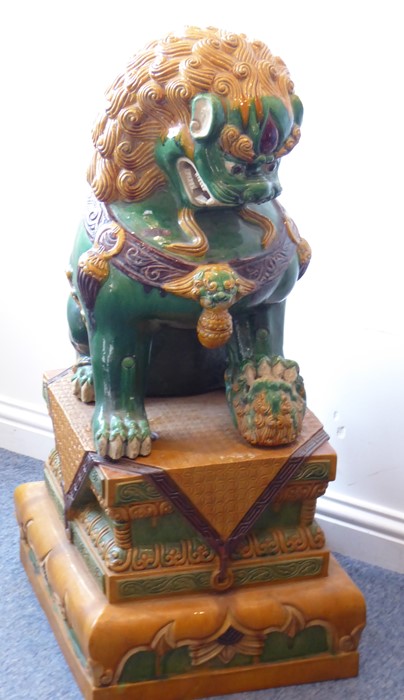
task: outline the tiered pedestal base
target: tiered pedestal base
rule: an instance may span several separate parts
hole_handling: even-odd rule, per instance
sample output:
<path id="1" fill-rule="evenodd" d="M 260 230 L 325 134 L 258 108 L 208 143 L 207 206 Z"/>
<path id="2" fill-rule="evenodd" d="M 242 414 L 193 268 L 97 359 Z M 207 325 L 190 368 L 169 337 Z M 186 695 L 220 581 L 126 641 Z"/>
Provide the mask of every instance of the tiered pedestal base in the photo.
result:
<path id="1" fill-rule="evenodd" d="M 363 596 L 326 549 L 324 534 L 314 519 L 317 498 L 324 493 L 329 481 L 335 477 L 336 457 L 318 420 L 308 411 L 297 444 L 275 449 L 255 448 L 245 443 L 232 426 L 223 394 L 150 402 L 148 412 L 154 430 L 160 435 L 148 457 L 111 463 L 96 456 L 91 435 L 92 408 L 72 398 L 70 377 L 64 373 L 51 380 L 47 394 L 55 432 L 56 449 L 45 466 L 45 482 L 21 485 L 16 492 L 17 517 L 21 528 L 21 557 L 34 589 L 47 614 L 62 649 L 87 700 L 179 700 L 354 676 L 358 671 L 358 642 L 366 620 Z"/>
<path id="2" fill-rule="evenodd" d="M 193 594 L 115 604 L 109 603 L 91 576 L 81 557 L 69 541 L 44 484 L 40 482 L 19 486 L 16 494 L 17 512 L 24 534 L 21 544 L 21 558 L 35 592 L 45 611 L 62 650 L 86 699 L 91 700 L 161 700 L 180 700 L 355 676 L 358 671 L 358 654 L 356 650 L 365 619 L 365 609 L 362 595 L 332 556 L 328 576 L 309 580 L 242 588 L 221 594 Z"/>

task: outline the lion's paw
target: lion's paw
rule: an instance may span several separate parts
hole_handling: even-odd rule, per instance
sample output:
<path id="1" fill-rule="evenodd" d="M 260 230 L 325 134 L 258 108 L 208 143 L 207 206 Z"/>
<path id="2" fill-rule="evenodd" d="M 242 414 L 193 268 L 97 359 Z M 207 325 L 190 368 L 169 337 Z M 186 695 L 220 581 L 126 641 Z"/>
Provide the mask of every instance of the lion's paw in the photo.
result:
<path id="1" fill-rule="evenodd" d="M 108 419 L 104 416 L 94 414 L 93 425 L 95 445 L 97 452 L 103 457 L 107 456 L 116 461 L 125 456 L 133 460 L 140 455 L 147 456 L 151 451 L 151 435 L 148 422 L 146 418 L 139 419 L 127 414 L 124 419 L 119 415 L 111 414 Z"/>
<path id="2" fill-rule="evenodd" d="M 75 368 L 74 367 L 72 381 L 74 394 L 84 403 L 92 403 L 95 399 L 92 366 L 90 362 L 79 363 Z"/>
<path id="3" fill-rule="evenodd" d="M 294 441 L 301 431 L 306 405 L 303 381 L 299 374 L 299 367 L 295 362 L 279 357 L 268 358 L 264 357 L 256 365 L 252 362 L 246 363 L 236 377 L 227 374 L 226 381 L 227 395 L 234 419 L 241 434 L 250 444 L 265 446 L 274 446 L 288 444 Z"/>

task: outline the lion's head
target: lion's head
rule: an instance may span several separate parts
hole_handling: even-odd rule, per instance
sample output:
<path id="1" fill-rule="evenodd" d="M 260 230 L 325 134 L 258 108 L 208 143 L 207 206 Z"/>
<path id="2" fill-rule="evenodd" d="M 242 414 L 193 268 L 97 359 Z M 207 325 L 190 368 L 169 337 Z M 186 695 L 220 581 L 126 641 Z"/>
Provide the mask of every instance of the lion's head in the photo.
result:
<path id="1" fill-rule="evenodd" d="M 237 35 L 210 28 L 204 30 L 190 27 L 180 36 L 170 35 L 160 41 L 153 41 L 131 59 L 125 72 L 117 78 L 107 93 L 107 107 L 94 126 L 93 137 L 95 152 L 88 173 L 88 179 L 97 199 L 106 202 L 120 200 L 137 202 L 149 197 L 170 183 L 179 197 L 185 212 L 207 206 L 233 206 L 251 202 L 259 203 L 277 196 L 280 190 L 277 174 L 279 158 L 291 150 L 299 139 L 302 107 L 284 62 L 259 41 L 250 41 L 243 35 Z"/>

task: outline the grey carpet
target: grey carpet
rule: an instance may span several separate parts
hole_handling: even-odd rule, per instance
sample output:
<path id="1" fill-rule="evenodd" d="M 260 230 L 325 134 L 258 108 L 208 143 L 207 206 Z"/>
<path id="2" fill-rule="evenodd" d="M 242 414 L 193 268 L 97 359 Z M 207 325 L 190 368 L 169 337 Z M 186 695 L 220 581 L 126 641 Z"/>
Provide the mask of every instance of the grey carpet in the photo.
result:
<path id="1" fill-rule="evenodd" d="M 29 584 L 19 559 L 19 534 L 13 507 L 13 490 L 19 483 L 42 480 L 42 462 L 0 449 L 0 471 L 1 475 L 0 504 L 1 521 L 0 558 L 2 568 L 0 606 L 0 700 L 81 700 L 82 696 L 58 646 L 44 614 Z M 337 556 L 340 562 L 365 595 L 368 611 L 368 622 L 360 645 L 361 661 L 359 678 L 225 696 L 226 700 L 346 700 L 404 700 L 404 576 L 342 556 Z"/>

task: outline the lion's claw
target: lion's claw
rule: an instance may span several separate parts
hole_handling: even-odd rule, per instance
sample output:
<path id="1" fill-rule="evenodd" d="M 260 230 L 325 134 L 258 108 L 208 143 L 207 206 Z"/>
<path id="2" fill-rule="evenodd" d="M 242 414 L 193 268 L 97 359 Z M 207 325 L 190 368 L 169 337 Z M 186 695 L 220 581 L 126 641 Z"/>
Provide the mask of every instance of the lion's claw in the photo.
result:
<path id="1" fill-rule="evenodd" d="M 108 438 L 104 436 L 100 436 L 96 441 L 96 446 L 98 454 L 103 457 L 107 456 L 108 452 Z"/>
<path id="2" fill-rule="evenodd" d="M 78 365 L 74 370 L 72 381 L 74 394 L 84 403 L 92 403 L 95 399 L 92 368 L 91 364 L 85 363 L 87 364 Z"/>
<path id="3" fill-rule="evenodd" d="M 94 416 L 95 439 L 97 452 L 102 456 L 107 457 L 115 461 L 120 459 L 125 456 L 133 460 L 140 455 L 147 456 L 151 451 L 151 438 L 150 429 L 147 421 L 143 418 L 137 420 L 132 417 L 126 416 L 124 420 L 118 414 L 111 414 L 108 421 L 105 417 L 100 417 Z"/>
<path id="4" fill-rule="evenodd" d="M 126 446 L 126 456 L 131 459 L 135 459 L 140 453 L 140 451 L 141 441 L 137 438 L 131 438 L 133 439 L 129 440 Z"/>
<path id="5" fill-rule="evenodd" d="M 108 448 L 108 456 L 113 460 L 119 460 L 124 454 L 124 443 L 120 435 L 118 436 L 111 440 L 110 440 Z"/>
<path id="6" fill-rule="evenodd" d="M 151 436 L 149 435 L 142 441 L 139 454 L 142 456 L 146 456 L 150 454 L 151 453 L 152 443 Z"/>

